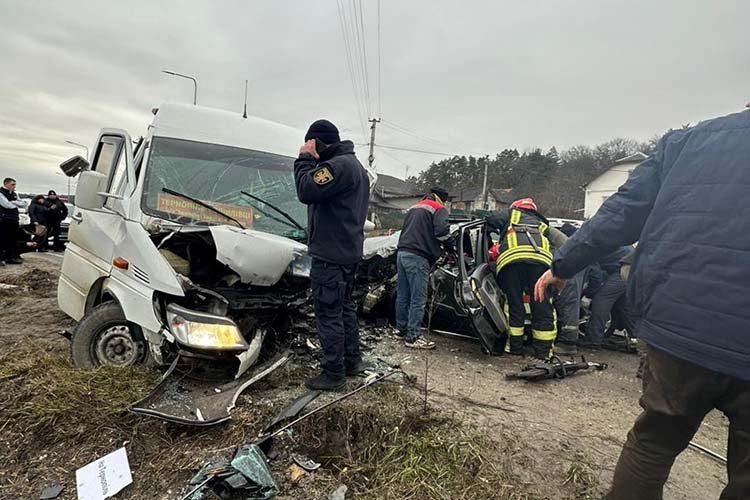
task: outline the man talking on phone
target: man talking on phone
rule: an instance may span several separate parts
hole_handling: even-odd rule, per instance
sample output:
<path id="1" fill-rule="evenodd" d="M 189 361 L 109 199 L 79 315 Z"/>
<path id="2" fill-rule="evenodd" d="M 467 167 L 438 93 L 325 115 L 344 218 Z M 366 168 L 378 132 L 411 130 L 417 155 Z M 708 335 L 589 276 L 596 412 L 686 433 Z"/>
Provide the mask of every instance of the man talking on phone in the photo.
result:
<path id="1" fill-rule="evenodd" d="M 308 251 L 313 260 L 310 276 L 313 293 L 317 332 L 322 346 L 321 374 L 306 381 L 307 388 L 319 390 L 337 390 L 345 384 L 346 376 L 356 375 L 364 369 L 359 348 L 358 322 L 355 304 L 352 298 L 356 270 L 363 253 L 364 229 L 369 204 L 369 178 L 365 169 L 355 156 L 353 142 L 340 140 L 338 129 L 328 120 L 318 120 L 311 125 L 305 137 L 305 144 L 301 147 L 294 168 L 298 199 L 308 206 Z"/>

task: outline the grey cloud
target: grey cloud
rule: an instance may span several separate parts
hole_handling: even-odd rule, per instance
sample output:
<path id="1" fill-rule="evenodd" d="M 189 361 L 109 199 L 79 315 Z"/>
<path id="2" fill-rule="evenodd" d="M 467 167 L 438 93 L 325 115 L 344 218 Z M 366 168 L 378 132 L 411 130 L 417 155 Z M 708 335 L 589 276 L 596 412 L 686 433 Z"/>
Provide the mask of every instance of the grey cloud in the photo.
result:
<path id="1" fill-rule="evenodd" d="M 567 147 L 577 144 L 594 144 L 618 136 L 644 139 L 673 126 L 735 111 L 749 100 L 750 54 L 747 50 L 746 1 L 629 3 L 622 0 L 562 2 L 467 2 L 382 0 L 382 117 L 433 139 L 429 142 L 381 125 L 378 143 L 450 153 L 495 153 L 506 147 Z M 191 84 L 160 74 L 162 68 L 193 74 L 199 79 L 199 103 L 241 112 L 245 77 L 250 81 L 250 112 L 304 129 L 314 119 L 327 116 L 359 144 L 365 142 L 352 94 L 335 1 L 255 1 L 207 2 L 189 1 L 104 3 L 89 1 L 61 2 L 0 0 L 0 59 L 4 73 L 0 83 L 0 175 L 10 173 L 29 183 L 58 183 L 57 163 L 80 150 L 64 143 L 68 139 L 90 145 L 101 126 L 125 127 L 134 137 L 146 131 L 150 109 L 165 100 L 190 101 Z M 392 150 L 378 151 L 378 170 L 396 175 L 413 174 L 439 157 Z M 365 3 L 372 96 L 375 101 L 375 1 Z"/>

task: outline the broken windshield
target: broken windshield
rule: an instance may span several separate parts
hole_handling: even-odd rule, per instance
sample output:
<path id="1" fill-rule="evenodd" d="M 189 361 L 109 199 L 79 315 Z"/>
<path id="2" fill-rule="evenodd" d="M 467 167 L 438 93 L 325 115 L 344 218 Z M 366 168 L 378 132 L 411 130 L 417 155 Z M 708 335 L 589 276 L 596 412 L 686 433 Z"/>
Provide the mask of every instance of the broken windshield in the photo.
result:
<path id="1" fill-rule="evenodd" d="M 218 214 L 185 199 L 163 191 L 164 188 L 184 194 L 208 204 L 237 220 L 247 228 L 274 234 L 297 240 L 305 240 L 306 207 L 297 200 L 293 174 L 293 158 L 234 147 L 171 138 L 155 137 L 152 141 L 150 157 L 142 202 L 144 213 L 180 223 L 190 222 L 209 225 L 226 224 L 227 220 Z M 244 195 L 242 191 L 249 193 L 282 210 L 295 220 L 302 222 L 303 228 L 294 227 L 289 221 L 271 213 L 261 204 Z"/>

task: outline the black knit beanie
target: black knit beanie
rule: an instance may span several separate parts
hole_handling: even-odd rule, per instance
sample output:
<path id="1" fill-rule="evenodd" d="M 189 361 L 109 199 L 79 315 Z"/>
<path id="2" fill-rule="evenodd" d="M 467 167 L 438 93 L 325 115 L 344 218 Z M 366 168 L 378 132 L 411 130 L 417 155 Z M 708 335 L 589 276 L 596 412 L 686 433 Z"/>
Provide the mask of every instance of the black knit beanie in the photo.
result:
<path id="1" fill-rule="evenodd" d="M 311 124 L 305 136 L 305 141 L 313 139 L 317 139 L 328 145 L 340 142 L 339 132 L 336 126 L 332 123 L 330 121 L 321 119 L 316 121 Z"/>

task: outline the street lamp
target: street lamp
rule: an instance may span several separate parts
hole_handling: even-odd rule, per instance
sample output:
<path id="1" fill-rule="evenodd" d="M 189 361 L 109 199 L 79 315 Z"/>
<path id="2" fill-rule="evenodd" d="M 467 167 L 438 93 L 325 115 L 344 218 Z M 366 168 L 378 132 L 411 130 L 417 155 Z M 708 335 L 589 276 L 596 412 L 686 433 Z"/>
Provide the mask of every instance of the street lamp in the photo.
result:
<path id="1" fill-rule="evenodd" d="M 194 87 L 194 95 L 193 104 L 196 105 L 197 101 L 197 83 L 196 79 L 190 76 L 170 71 L 164 70 L 161 71 L 164 73 L 173 76 L 184 78 L 191 80 L 192 80 Z"/>
<path id="2" fill-rule="evenodd" d="M 85 149 L 86 153 L 86 159 L 90 158 L 89 157 L 89 150 L 87 146 L 73 141 L 68 140 L 64 141 L 69 144 L 81 147 Z"/>

